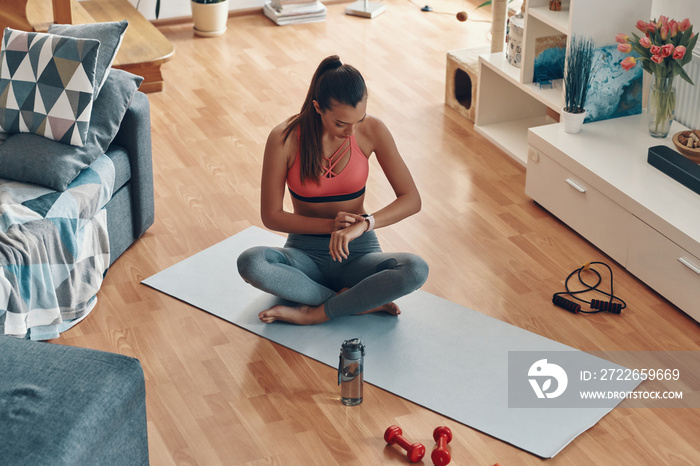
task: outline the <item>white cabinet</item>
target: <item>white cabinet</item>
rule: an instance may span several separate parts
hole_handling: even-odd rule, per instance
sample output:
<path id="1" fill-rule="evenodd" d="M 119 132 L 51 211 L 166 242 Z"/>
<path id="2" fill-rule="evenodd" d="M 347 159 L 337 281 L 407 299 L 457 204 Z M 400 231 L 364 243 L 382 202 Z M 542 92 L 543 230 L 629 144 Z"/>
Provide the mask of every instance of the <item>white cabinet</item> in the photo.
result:
<path id="1" fill-rule="evenodd" d="M 653 288 L 660 294 L 698 320 L 700 320 L 700 301 L 698 296 L 700 283 L 700 259 L 671 241 L 652 228 L 642 222 L 637 222 L 634 228 L 630 230 L 629 255 L 626 267 L 633 274 Z"/>
<path id="2" fill-rule="evenodd" d="M 628 233 L 634 221 L 634 216 L 591 186 L 585 179 L 564 168 L 540 150 L 532 148 L 529 154 L 528 168 L 526 180 L 526 193 L 550 212 L 598 247 L 619 263 L 624 264 L 627 259 Z"/>
<path id="3" fill-rule="evenodd" d="M 634 116 L 586 124 L 580 134 L 565 134 L 561 123 L 529 129 L 528 141 L 530 145 L 525 192 L 536 201 L 648 285 L 695 319 L 700 321 L 700 196 L 647 163 L 648 148 L 660 144 L 672 146 L 671 138 L 655 139 L 649 136 L 644 116 Z M 670 133 L 687 129 L 674 122 Z"/>

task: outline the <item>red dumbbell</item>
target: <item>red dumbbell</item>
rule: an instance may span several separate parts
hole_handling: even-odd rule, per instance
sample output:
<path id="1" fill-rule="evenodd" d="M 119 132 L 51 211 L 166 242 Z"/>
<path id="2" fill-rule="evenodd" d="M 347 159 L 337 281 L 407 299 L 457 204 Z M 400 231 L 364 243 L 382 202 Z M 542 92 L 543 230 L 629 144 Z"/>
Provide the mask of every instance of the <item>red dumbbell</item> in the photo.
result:
<path id="1" fill-rule="evenodd" d="M 433 437 L 437 445 L 433 451 L 431 457 L 432 461 L 435 466 L 444 466 L 450 463 L 451 459 L 451 455 L 445 446 L 452 441 L 452 432 L 447 426 L 441 426 L 434 429 Z"/>
<path id="2" fill-rule="evenodd" d="M 407 452 L 407 457 L 409 461 L 414 463 L 420 461 L 425 455 L 425 446 L 417 442 L 412 444 L 402 436 L 402 431 L 400 427 L 393 425 L 386 429 L 384 437 L 385 442 L 390 445 L 397 444 Z"/>

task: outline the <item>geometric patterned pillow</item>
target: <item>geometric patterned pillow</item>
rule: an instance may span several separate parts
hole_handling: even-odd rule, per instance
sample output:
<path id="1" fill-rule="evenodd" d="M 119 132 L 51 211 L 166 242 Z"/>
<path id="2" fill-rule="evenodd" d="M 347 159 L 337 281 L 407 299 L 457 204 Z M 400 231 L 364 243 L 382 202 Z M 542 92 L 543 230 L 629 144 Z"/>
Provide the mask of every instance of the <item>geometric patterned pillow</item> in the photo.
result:
<path id="1" fill-rule="evenodd" d="M 100 42 L 92 39 L 78 39 L 50 34 L 17 31 L 6 27 L 0 50 L 0 131 L 11 133 L 34 133 L 63 143 L 81 147 L 85 144 L 92 110 L 95 81 L 95 70 Z"/>
<path id="2" fill-rule="evenodd" d="M 47 32 L 51 34 L 82 39 L 94 39 L 100 41 L 100 45 L 95 74 L 95 100 L 99 95 L 100 89 L 106 80 L 120 47 L 128 25 L 127 19 L 121 21 L 79 24 L 54 24 L 50 25 Z"/>

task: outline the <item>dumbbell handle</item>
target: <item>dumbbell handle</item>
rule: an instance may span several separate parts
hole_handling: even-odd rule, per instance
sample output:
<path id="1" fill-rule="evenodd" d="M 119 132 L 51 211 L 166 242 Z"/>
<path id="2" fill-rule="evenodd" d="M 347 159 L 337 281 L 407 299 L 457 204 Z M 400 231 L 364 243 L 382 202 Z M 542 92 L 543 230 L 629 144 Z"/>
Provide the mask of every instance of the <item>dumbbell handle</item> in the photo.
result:
<path id="1" fill-rule="evenodd" d="M 410 443 L 407 439 L 403 437 L 401 429 L 397 426 L 390 426 L 385 433 L 385 441 L 389 444 L 397 444 L 407 452 L 407 458 L 412 462 L 417 462 L 421 460 L 425 454 L 425 448 L 422 444 L 416 443 Z"/>
<path id="2" fill-rule="evenodd" d="M 432 462 L 436 466 L 446 466 L 451 460 L 451 455 L 445 446 L 451 441 L 452 437 L 450 429 L 444 426 L 435 429 L 434 434 L 434 438 L 437 444 L 431 455 Z"/>

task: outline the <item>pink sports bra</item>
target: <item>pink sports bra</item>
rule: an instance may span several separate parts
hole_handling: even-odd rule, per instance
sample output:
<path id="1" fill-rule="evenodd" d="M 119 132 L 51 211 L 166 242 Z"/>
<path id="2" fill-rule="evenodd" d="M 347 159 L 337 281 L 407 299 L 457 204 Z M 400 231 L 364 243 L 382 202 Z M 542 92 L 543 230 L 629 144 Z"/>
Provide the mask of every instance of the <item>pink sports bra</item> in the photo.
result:
<path id="1" fill-rule="evenodd" d="M 353 134 L 339 148 L 331 157 L 323 157 L 328 161 L 328 166 L 324 168 L 318 184 L 311 182 L 302 183 L 300 175 L 300 159 L 298 151 L 294 162 L 287 174 L 287 183 L 290 193 L 293 197 L 302 201 L 313 203 L 334 202 L 355 199 L 364 194 L 369 171 L 369 164 L 368 159 L 362 152 L 356 142 Z M 350 157 L 347 164 L 340 173 L 334 173 L 333 169 L 344 156 L 350 149 Z"/>

